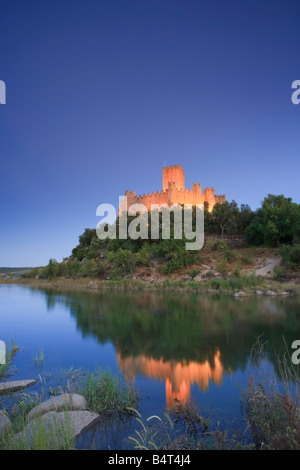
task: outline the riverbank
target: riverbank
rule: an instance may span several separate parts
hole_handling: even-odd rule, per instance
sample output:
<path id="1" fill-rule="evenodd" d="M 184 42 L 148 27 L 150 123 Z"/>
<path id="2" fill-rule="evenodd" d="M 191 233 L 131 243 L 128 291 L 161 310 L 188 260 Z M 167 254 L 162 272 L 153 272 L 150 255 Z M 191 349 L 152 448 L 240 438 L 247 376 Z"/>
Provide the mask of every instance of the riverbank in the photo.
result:
<path id="1" fill-rule="evenodd" d="M 197 280 L 183 278 L 176 279 L 152 280 L 131 279 L 129 278 L 115 281 L 113 280 L 101 280 L 89 277 L 81 278 L 56 278 L 51 280 L 47 279 L 1 279 L 0 284 L 13 285 L 13 284 L 24 285 L 39 289 L 55 289 L 72 291 L 75 290 L 82 290 L 95 292 L 103 290 L 134 291 L 146 290 L 157 291 L 170 291 L 213 294 L 228 294 L 237 297 L 242 297 L 250 295 L 285 296 L 300 296 L 300 285 L 296 282 L 289 282 L 285 283 L 273 280 L 267 280 L 262 278 L 249 275 L 232 277 L 227 279 L 221 278 L 216 278 Z"/>

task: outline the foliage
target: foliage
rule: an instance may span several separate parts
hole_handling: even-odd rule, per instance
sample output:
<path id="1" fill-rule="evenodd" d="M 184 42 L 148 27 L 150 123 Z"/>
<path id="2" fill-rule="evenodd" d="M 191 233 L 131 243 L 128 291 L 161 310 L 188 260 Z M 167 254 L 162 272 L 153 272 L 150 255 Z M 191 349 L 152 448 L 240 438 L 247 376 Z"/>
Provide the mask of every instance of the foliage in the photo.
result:
<path id="1" fill-rule="evenodd" d="M 1 364 L 0 362 L 0 380 L 2 380 L 9 371 L 12 361 L 19 348 L 16 343 L 12 343 L 11 348 L 8 348 L 6 345 L 5 358 L 5 364 Z"/>
<path id="2" fill-rule="evenodd" d="M 179 239 L 174 236 L 176 227 L 173 212 L 170 218 L 170 238 L 165 238 L 162 232 L 163 218 L 161 211 L 158 215 L 159 229 L 159 238 L 151 239 L 152 217 L 146 216 L 148 239 L 144 239 L 141 235 L 136 239 L 119 237 L 120 223 L 120 218 L 115 222 L 116 238 L 112 239 L 100 240 L 97 235 L 96 229 L 86 229 L 79 237 L 79 243 L 72 251 L 72 255 L 60 263 L 51 258 L 45 268 L 34 268 L 23 276 L 30 277 L 38 277 L 44 279 L 54 279 L 58 277 L 87 277 L 87 276 L 118 279 L 131 275 L 137 266 L 150 266 L 151 261 L 160 259 L 162 265 L 160 270 L 164 275 L 179 272 L 189 266 L 203 261 L 199 256 L 199 252 L 186 250 L 185 244 L 189 241 L 183 237 Z M 213 247 L 223 254 L 224 261 L 219 260 L 218 270 L 226 277 L 227 271 L 227 262 L 231 263 L 235 259 L 235 254 L 223 239 L 227 237 L 245 237 L 250 245 L 262 245 L 281 246 L 280 254 L 283 258 L 283 264 L 289 268 L 298 270 L 300 265 L 300 242 L 295 241 L 296 237 L 300 235 L 300 206 L 282 195 L 277 196 L 269 194 L 264 200 L 261 207 L 253 212 L 247 204 L 242 204 L 239 208 L 235 201 L 215 204 L 211 213 L 206 202 L 204 206 L 204 224 L 205 234 L 219 234 L 222 239 Z M 194 231 L 196 224 L 196 213 L 193 207 L 192 212 L 192 226 Z M 251 264 L 253 259 L 240 257 L 241 264 Z M 136 217 L 127 215 L 127 229 Z M 182 217 L 182 230 L 184 226 L 184 217 Z"/>
<path id="3" fill-rule="evenodd" d="M 132 272 L 134 268 L 135 264 L 135 259 L 131 252 L 131 251 L 120 248 L 115 252 L 108 252 L 107 256 L 107 260 L 111 263 L 112 267 L 111 273 L 113 278 L 122 277 Z"/>
<path id="4" fill-rule="evenodd" d="M 264 367 L 268 355 L 265 349 L 266 347 L 258 337 L 257 344 L 253 346 L 252 360 L 258 371 L 258 379 L 261 374 L 261 379 L 257 381 L 253 376 L 250 378 L 245 396 L 246 410 L 246 417 L 248 421 L 252 437 L 258 449 L 273 450 L 299 450 L 300 446 L 299 381 L 299 371 L 293 364 L 290 357 L 277 358 L 280 375 L 279 380 L 274 379 L 272 371 L 267 372 Z"/>
<path id="5" fill-rule="evenodd" d="M 286 244 L 281 246 L 280 251 L 280 255 L 282 256 L 282 260 L 283 264 L 289 268 L 296 270 L 300 270 L 300 241 L 299 239 L 295 239 L 292 245 L 288 245 Z"/>
<path id="6" fill-rule="evenodd" d="M 137 404 L 137 395 L 132 385 L 126 382 L 122 383 L 119 376 L 113 376 L 110 371 L 104 371 L 100 369 L 94 373 L 88 373 L 81 386 L 81 392 L 85 397 L 89 408 L 96 412 L 110 414 L 116 412 L 131 413 L 130 409 Z"/>
<path id="7" fill-rule="evenodd" d="M 279 196 L 269 194 L 264 200 L 261 208 L 256 213 L 251 223 L 246 227 L 245 232 L 247 239 L 250 244 L 257 245 L 265 244 L 278 247 L 284 243 L 291 243 L 294 237 L 300 234 L 300 206 L 297 204 L 292 202 L 292 198 L 287 198 L 282 195 L 277 195 Z"/>
<path id="8" fill-rule="evenodd" d="M 212 215 L 215 226 L 220 230 L 222 238 L 225 232 L 233 233 L 237 233 L 236 214 L 236 206 L 230 205 L 227 201 L 222 204 L 218 203 L 214 206 Z"/>
<path id="9" fill-rule="evenodd" d="M 210 419 L 201 416 L 196 406 L 192 402 L 183 403 L 179 401 L 166 411 L 163 418 L 156 415 L 151 416 L 144 421 L 141 415 L 137 410 L 132 410 L 137 414 L 136 418 L 139 428 L 135 430 L 134 434 L 128 437 L 129 441 L 133 444 L 135 449 L 152 451 L 163 450 L 223 450 L 244 449 L 251 450 L 254 444 L 246 444 L 242 441 L 237 441 L 236 436 L 229 438 L 226 431 L 214 431 L 210 429 L 211 424 Z"/>

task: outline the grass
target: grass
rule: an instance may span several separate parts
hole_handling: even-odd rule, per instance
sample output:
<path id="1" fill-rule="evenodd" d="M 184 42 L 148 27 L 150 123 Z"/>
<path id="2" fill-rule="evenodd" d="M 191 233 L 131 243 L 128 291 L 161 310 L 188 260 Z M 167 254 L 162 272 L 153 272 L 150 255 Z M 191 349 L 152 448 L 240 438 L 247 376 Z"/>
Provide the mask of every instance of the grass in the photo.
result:
<path id="1" fill-rule="evenodd" d="M 35 358 L 35 366 L 38 366 L 42 368 L 44 363 L 44 352 L 43 347 L 40 347 L 39 354 L 36 353 Z"/>
<path id="2" fill-rule="evenodd" d="M 266 358 L 265 346 L 259 339 L 253 350 L 253 361 L 262 374 L 259 382 L 251 376 L 245 396 L 246 410 L 246 415 L 251 433 L 257 449 L 274 450 L 300 450 L 300 379 L 299 370 L 292 362 L 287 347 L 287 354 L 282 359 L 278 358 L 278 366 L 280 373 L 280 381 L 276 380 L 270 371 L 266 372 L 264 367 Z"/>
<path id="3" fill-rule="evenodd" d="M 43 388 L 40 393 L 23 391 L 15 393 L 13 399 L 15 403 L 10 414 L 5 408 L 0 411 L 8 415 L 11 425 L 10 429 L 0 435 L 0 450 L 68 450 L 74 448 L 75 441 L 72 437 L 69 411 L 67 406 L 60 415 L 53 415 L 53 420 L 50 424 L 44 421 L 43 415 L 33 419 L 28 427 L 27 415 L 29 411 L 44 400 L 47 394 Z M 110 371 L 98 370 L 94 373 L 86 373 L 72 368 L 64 373 L 67 379 L 67 392 L 74 392 L 81 393 L 87 399 L 87 408 L 95 412 L 101 413 L 102 417 L 113 417 L 115 422 L 119 417 L 132 418 L 131 408 L 137 406 L 138 402 L 137 394 L 132 385 L 122 381 L 119 375 L 113 376 Z M 8 373 L 12 358 L 18 348 L 14 345 L 9 353 L 10 360 L 5 364 L 5 373 Z M 43 362 L 44 353 L 42 347 L 36 362 L 39 363 Z M 56 392 L 52 395 L 58 395 L 64 392 L 63 388 L 56 387 Z M 46 382 L 40 377 L 42 385 L 46 387 Z M 52 394 L 52 388 L 47 392 Z"/>
<path id="4" fill-rule="evenodd" d="M 60 412 L 59 418 L 54 415 L 51 424 L 45 422 L 42 415 L 29 422 L 26 421 L 26 414 L 23 414 L 13 421 L 12 428 L 0 436 L 0 450 L 69 450 L 74 449 L 74 439 L 72 435 L 70 417 L 67 410 L 65 410 L 62 415 Z"/>
<path id="5" fill-rule="evenodd" d="M 43 401 L 44 393 L 40 396 L 36 394 L 31 394 L 27 392 L 20 392 L 18 396 L 17 406 L 18 412 L 15 417 L 9 416 L 12 424 L 11 429 L 0 436 L 0 450 L 6 450 L 10 449 L 19 450 L 66 450 L 73 449 L 75 444 L 71 431 L 70 420 L 67 407 L 64 411 L 64 415 L 60 414 L 54 417 L 51 425 L 45 423 L 42 416 L 30 421 L 30 427 L 26 428 L 28 423 L 26 418 L 29 411 L 35 406 Z M 120 415 L 132 415 L 132 407 L 137 405 L 138 401 L 136 392 L 130 384 L 123 383 L 118 375 L 114 376 L 110 371 L 99 370 L 94 373 L 88 373 L 85 375 L 76 373 L 76 379 L 71 390 L 82 394 L 87 399 L 87 408 L 104 416 L 113 416 L 116 412 Z"/>
<path id="6" fill-rule="evenodd" d="M 275 279 L 268 280 L 257 277 L 253 274 L 241 274 L 239 267 L 232 266 L 233 273 L 225 279 L 216 278 L 213 271 L 206 272 L 201 281 L 177 279 L 172 278 L 151 280 L 151 282 L 139 279 L 102 280 L 89 277 L 78 279 L 59 278 L 52 280 L 18 280 L 13 283 L 31 285 L 39 288 L 55 287 L 63 290 L 102 291 L 110 290 L 123 291 L 135 291 L 139 290 L 150 291 L 184 291 L 194 293 L 212 293 L 233 294 L 236 290 L 247 289 L 247 293 L 256 294 L 256 287 L 266 290 L 273 290 L 280 294 L 283 291 L 288 291 L 292 296 L 300 296 L 300 287 L 299 283 L 282 282 L 283 280 L 278 281 L 278 273 L 275 271 Z M 9 284 L 9 281 L 4 282 Z"/>
<path id="7" fill-rule="evenodd" d="M 54 415 L 51 425 L 45 423 L 43 417 L 39 416 L 29 422 L 27 420 L 27 415 L 30 410 L 43 401 L 44 397 L 44 391 L 40 395 L 36 392 L 32 393 L 25 391 L 21 391 L 14 395 L 16 413 L 8 415 L 12 426 L 6 432 L 0 435 L 0 450 L 66 450 L 74 448 L 74 440 L 72 437 L 70 422 L 67 408 L 65 408 L 63 417 L 57 418 Z M 4 409 L 2 412 L 7 413 Z"/>
<path id="8" fill-rule="evenodd" d="M 286 353 L 283 358 L 277 358 L 279 377 L 271 367 L 267 357 L 275 351 L 269 351 L 259 338 L 253 348 L 251 358 L 252 364 L 258 372 L 257 378 L 251 377 L 247 389 L 243 395 L 246 424 L 252 439 L 252 444 L 245 431 L 241 430 L 239 435 L 229 435 L 227 430 L 212 426 L 211 420 L 203 416 L 196 405 L 191 402 L 183 403 L 178 401 L 161 416 L 153 415 L 145 420 L 136 408 L 138 403 L 137 395 L 131 384 L 124 383 L 119 376 L 100 369 L 95 372 L 84 375 L 77 370 L 66 371 L 74 383 L 73 387 L 86 398 L 89 409 L 115 420 L 115 412 L 120 416 L 125 416 L 131 419 L 135 415 L 137 426 L 133 434 L 128 437 L 128 442 L 134 449 L 143 450 L 224 450 L 246 449 L 291 450 L 300 449 L 300 380 L 299 369 L 293 363 L 286 345 Z M 18 413 L 15 417 L 9 416 L 12 423 L 11 429 L 0 436 L 0 450 L 12 449 L 17 450 L 33 449 L 40 450 L 73 449 L 75 444 L 71 434 L 70 420 L 67 409 L 55 419 L 50 427 L 45 425 L 42 417 L 37 418 L 25 433 L 26 418 L 28 411 L 42 401 L 43 397 L 23 391 L 18 396 Z M 14 345 L 9 353 L 11 358 L 18 348 Z"/>
<path id="9" fill-rule="evenodd" d="M 5 357 L 6 359 L 5 364 L 0 364 L 0 380 L 1 380 L 8 374 L 11 363 L 15 355 L 19 349 L 18 345 L 17 344 L 13 342 L 11 348 L 9 349 L 6 345 L 6 350 Z"/>
<path id="10" fill-rule="evenodd" d="M 116 412 L 121 413 L 130 413 L 131 408 L 137 405 L 138 398 L 133 386 L 127 383 L 122 383 L 121 379 L 119 375 L 113 376 L 111 372 L 100 369 L 94 373 L 88 373 L 79 386 L 79 392 L 86 398 L 88 407 L 98 413 L 102 413 L 111 414 Z"/>
<path id="11" fill-rule="evenodd" d="M 165 413 L 163 418 L 156 415 L 151 416 L 145 421 L 142 419 L 141 414 L 137 410 L 133 410 L 136 414 L 136 420 L 138 424 L 138 429 L 135 429 L 134 434 L 128 437 L 128 441 L 133 445 L 135 450 L 148 450 L 152 451 L 163 450 L 227 450 L 244 449 L 250 450 L 254 447 L 251 443 L 246 444 L 243 439 L 238 440 L 236 436 L 229 438 L 226 430 L 210 430 L 210 420 L 201 416 L 197 407 L 192 402 L 182 403 L 179 401 Z"/>

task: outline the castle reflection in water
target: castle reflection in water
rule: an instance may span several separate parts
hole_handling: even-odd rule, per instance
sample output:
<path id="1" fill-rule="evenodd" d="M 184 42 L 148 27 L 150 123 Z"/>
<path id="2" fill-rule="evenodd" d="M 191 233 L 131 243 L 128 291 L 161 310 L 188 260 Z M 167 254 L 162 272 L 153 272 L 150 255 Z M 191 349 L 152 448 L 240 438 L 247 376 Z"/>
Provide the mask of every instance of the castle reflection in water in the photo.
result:
<path id="1" fill-rule="evenodd" d="M 166 393 L 166 407 L 174 406 L 174 400 L 178 400 L 182 403 L 186 403 L 190 398 L 190 389 L 192 384 L 196 383 L 201 391 L 208 391 L 210 379 L 214 384 L 221 385 L 222 383 L 224 370 L 220 358 L 220 352 L 217 351 L 214 358 L 212 367 L 207 360 L 203 363 L 191 362 L 188 363 L 184 361 L 181 363 L 173 361 L 169 361 L 157 360 L 143 356 L 133 357 L 121 358 L 120 354 L 117 354 L 119 368 L 123 371 L 125 379 L 134 382 L 136 375 L 142 375 L 152 379 L 161 380 L 165 381 Z"/>

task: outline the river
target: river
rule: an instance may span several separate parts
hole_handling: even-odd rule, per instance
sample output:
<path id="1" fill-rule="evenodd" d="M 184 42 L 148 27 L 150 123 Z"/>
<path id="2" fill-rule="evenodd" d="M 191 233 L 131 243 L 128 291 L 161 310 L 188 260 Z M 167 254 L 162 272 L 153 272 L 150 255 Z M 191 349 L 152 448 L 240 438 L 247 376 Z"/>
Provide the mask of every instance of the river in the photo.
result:
<path id="1" fill-rule="evenodd" d="M 224 295 L 214 296 L 206 294 L 142 292 L 122 292 L 108 291 L 95 293 L 91 292 L 46 290 L 17 285 L 0 285 L 0 339 L 9 345 L 15 341 L 20 349 L 13 360 L 9 380 L 36 379 L 38 383 L 26 393 L 47 393 L 63 386 L 76 375 L 101 368 L 121 375 L 122 379 L 133 383 L 140 397 L 139 410 L 144 420 L 155 414 L 161 416 L 177 399 L 183 404 L 191 400 L 196 403 L 203 416 L 209 417 L 215 428 L 235 430 L 245 427 L 242 396 L 247 387 L 250 376 L 257 375 L 258 371 L 252 360 L 251 352 L 258 338 L 266 344 L 267 357 L 265 366 L 274 374 L 278 373 L 277 356 L 282 356 L 295 339 L 300 339 L 300 299 L 292 298 L 250 297 L 239 299 Z M 134 431 L 136 424 L 133 418 L 103 423 L 82 437 L 80 447 L 85 448 L 108 449 L 121 449 L 129 445 L 126 438 Z"/>

